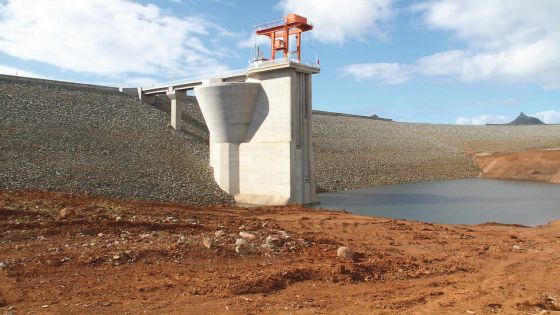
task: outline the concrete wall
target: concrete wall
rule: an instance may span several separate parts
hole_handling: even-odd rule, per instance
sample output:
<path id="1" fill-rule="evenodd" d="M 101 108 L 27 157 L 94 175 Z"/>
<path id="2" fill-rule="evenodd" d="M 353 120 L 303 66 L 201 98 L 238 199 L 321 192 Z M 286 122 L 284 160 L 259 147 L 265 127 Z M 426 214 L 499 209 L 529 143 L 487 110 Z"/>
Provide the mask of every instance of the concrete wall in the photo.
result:
<path id="1" fill-rule="evenodd" d="M 223 83 L 202 85 L 194 89 L 210 132 L 210 163 L 214 170 L 215 179 L 222 189 L 233 195 L 238 202 L 253 204 L 301 204 L 317 202 L 314 174 L 314 164 L 311 140 L 312 92 L 311 74 L 316 73 L 318 69 L 288 63 L 271 67 L 253 69 L 248 72 L 246 82 L 227 85 Z M 245 135 L 241 136 L 236 132 L 236 138 L 226 138 L 221 134 L 230 123 L 237 123 L 235 111 L 246 113 L 246 109 L 251 109 L 250 121 Z M 232 97 L 235 93 L 247 94 L 247 85 L 259 86 L 258 93 L 250 105 L 252 97 Z M 223 108 L 217 116 L 215 108 Z M 230 91 L 238 85 L 237 93 Z M 216 124 L 216 116 L 223 120 Z"/>

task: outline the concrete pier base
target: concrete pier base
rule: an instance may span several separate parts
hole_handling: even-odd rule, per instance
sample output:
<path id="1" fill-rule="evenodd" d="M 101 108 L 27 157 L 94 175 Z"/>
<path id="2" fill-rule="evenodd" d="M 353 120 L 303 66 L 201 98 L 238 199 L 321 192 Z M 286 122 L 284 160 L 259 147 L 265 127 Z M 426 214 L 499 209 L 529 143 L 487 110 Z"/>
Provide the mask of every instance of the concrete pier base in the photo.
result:
<path id="1" fill-rule="evenodd" d="M 156 104 L 155 103 L 155 95 L 147 95 L 143 92 L 141 88 L 138 88 L 137 92 L 138 96 L 138 97 L 142 102 L 152 105 Z"/>
<path id="2" fill-rule="evenodd" d="M 185 91 L 178 91 L 174 89 L 170 88 L 166 93 L 169 98 L 170 98 L 171 102 L 171 119 L 170 123 L 172 127 L 176 130 L 181 130 L 182 126 L 182 116 L 181 105 L 186 103 L 186 95 Z"/>

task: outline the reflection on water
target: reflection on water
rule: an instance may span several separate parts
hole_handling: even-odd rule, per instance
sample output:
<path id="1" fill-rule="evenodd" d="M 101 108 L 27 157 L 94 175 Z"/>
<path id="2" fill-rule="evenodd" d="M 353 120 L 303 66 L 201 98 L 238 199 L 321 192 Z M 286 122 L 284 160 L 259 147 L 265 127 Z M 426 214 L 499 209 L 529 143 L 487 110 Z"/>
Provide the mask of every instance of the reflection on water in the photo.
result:
<path id="1" fill-rule="evenodd" d="M 477 179 L 466 179 L 435 182 L 426 182 L 395 185 L 318 194 L 321 202 L 315 208 L 334 209 L 344 209 L 356 214 L 440 223 L 461 224 L 477 224 L 485 222 L 495 222 L 533 226 L 547 223 L 551 221 L 560 219 L 560 185 L 556 184 L 499 180 Z"/>

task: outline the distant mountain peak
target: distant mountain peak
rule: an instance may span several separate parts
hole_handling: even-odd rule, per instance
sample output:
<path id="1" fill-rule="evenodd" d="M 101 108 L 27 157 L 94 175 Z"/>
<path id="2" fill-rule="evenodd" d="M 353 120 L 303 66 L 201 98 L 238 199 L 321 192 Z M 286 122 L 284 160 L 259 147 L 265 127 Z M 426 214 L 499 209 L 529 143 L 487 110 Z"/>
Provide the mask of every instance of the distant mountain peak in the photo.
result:
<path id="1" fill-rule="evenodd" d="M 528 116 L 522 112 L 521 112 L 519 116 L 516 119 L 509 123 L 511 125 L 541 125 L 546 124 L 543 122 L 539 119 L 535 117 Z"/>

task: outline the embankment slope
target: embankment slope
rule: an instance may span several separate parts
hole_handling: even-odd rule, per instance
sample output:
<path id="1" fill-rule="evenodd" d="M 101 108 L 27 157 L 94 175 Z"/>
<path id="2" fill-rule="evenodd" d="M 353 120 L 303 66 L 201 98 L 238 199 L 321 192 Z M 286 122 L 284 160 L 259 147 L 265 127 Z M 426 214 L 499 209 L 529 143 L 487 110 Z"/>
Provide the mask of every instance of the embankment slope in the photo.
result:
<path id="1" fill-rule="evenodd" d="M 122 198 L 174 201 L 192 204 L 227 203 L 233 200 L 215 184 L 208 162 L 208 132 L 195 98 L 182 108 L 185 130 L 178 132 L 168 128 L 168 98 L 160 97 L 155 108 L 128 96 L 115 92 L 50 86 L 29 82 L 14 82 L 4 79 L 0 83 L 0 189 L 19 189 L 23 188 L 84 193 Z M 317 114 L 313 116 L 313 135 L 316 163 L 316 178 L 320 192 L 408 182 L 476 177 L 480 173 L 470 154 L 477 151 L 513 152 L 533 148 L 547 148 L 560 147 L 560 126 L 464 126 L 400 123 L 356 117 Z"/>
<path id="2" fill-rule="evenodd" d="M 560 149 L 549 149 L 547 150 L 529 150 L 520 152 L 508 153 L 484 153 L 475 155 L 475 160 L 481 171 L 480 176 L 486 178 L 503 179 L 539 181 L 554 183 L 560 183 Z"/>
<path id="3" fill-rule="evenodd" d="M 387 122 L 369 119 L 320 115 L 313 115 L 313 139 L 315 146 L 317 180 L 319 188 L 325 191 L 330 191 L 420 181 L 471 178 L 477 177 L 480 172 L 472 157 L 472 152 L 485 151 L 514 152 L 535 148 L 551 148 L 560 147 L 560 125 L 524 126 L 464 126 Z"/>
<path id="4" fill-rule="evenodd" d="M 83 193 L 124 198 L 175 201 L 192 204 L 227 203 L 232 199 L 214 183 L 212 172 L 207 164 L 208 148 L 207 141 L 208 133 L 198 116 L 186 116 L 193 120 L 185 132 L 177 132 L 167 127 L 168 118 L 165 113 L 122 93 L 89 89 L 69 88 L 0 80 L 0 188 L 5 189 L 19 189 L 24 188 Z"/>

